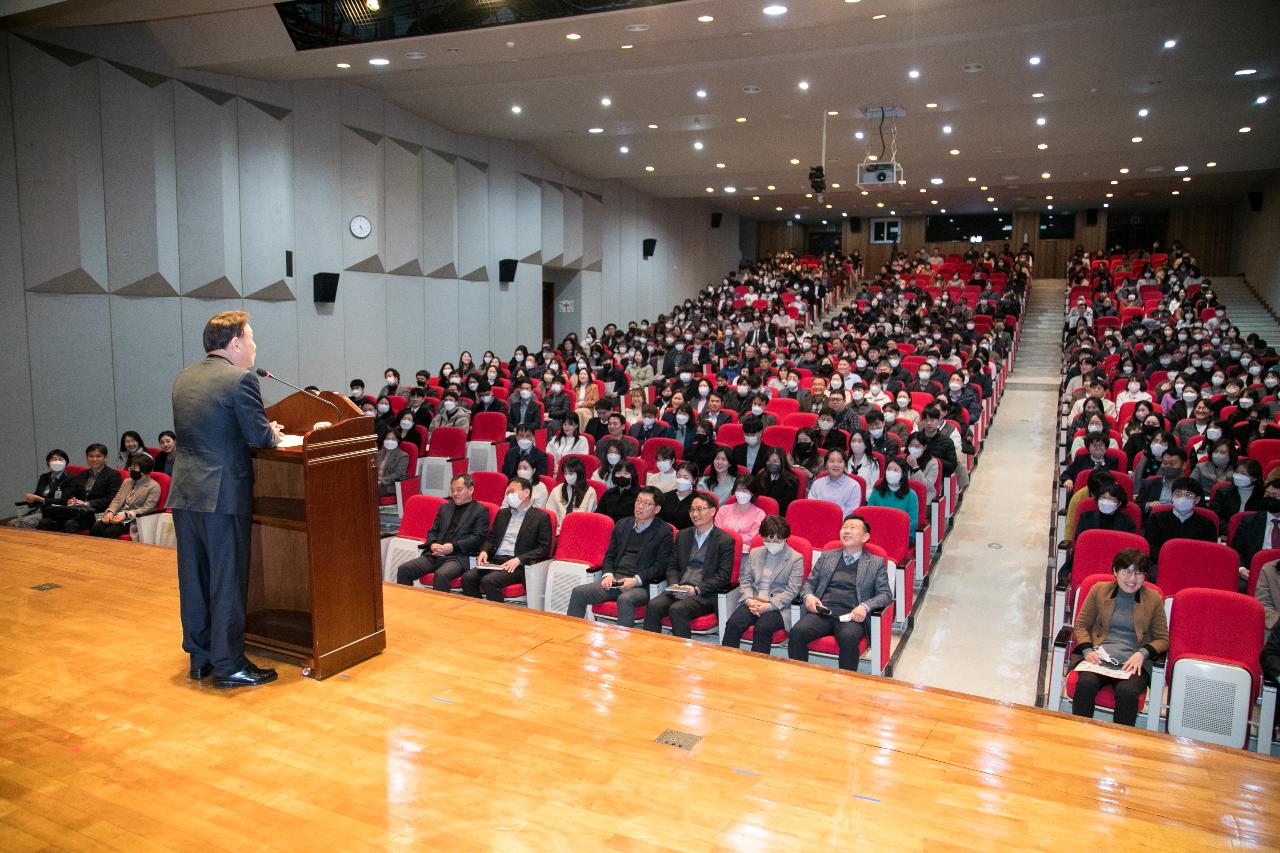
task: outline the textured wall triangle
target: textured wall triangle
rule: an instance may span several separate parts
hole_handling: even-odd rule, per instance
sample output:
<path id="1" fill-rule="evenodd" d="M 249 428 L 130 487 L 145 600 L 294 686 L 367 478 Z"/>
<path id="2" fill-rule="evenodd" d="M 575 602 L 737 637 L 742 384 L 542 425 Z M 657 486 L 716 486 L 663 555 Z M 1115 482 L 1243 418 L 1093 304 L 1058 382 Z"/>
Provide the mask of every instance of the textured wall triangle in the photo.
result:
<path id="1" fill-rule="evenodd" d="M 549 259 L 544 260 L 542 263 L 544 267 L 557 268 L 563 268 L 564 259 L 562 254 Z"/>
<path id="2" fill-rule="evenodd" d="M 124 73 L 150 88 L 155 88 L 171 79 L 166 76 L 112 61 L 107 60 L 109 64 Z"/>
<path id="3" fill-rule="evenodd" d="M 565 189 L 577 197 L 581 198 L 583 194 L 582 190 L 572 187 L 566 185 Z"/>
<path id="4" fill-rule="evenodd" d="M 246 299 L 262 301 L 294 301 L 295 297 L 293 293 L 288 286 L 283 280 L 279 280 L 245 297 Z"/>
<path id="5" fill-rule="evenodd" d="M 46 293 L 79 294 L 99 294 L 106 293 L 106 289 L 82 268 L 78 268 L 28 288 L 29 292 Z"/>
<path id="6" fill-rule="evenodd" d="M 489 281 L 488 272 L 487 267 L 482 267 L 461 277 L 461 280 L 477 282 L 485 282 Z"/>
<path id="7" fill-rule="evenodd" d="M 419 260 L 415 258 L 404 264 L 396 268 L 389 271 L 388 274 L 396 275 L 417 276 L 422 276 L 423 274 Z"/>
<path id="8" fill-rule="evenodd" d="M 589 196 L 597 202 L 602 204 L 604 200 L 602 195 L 594 192 L 584 191 L 585 195 Z"/>
<path id="9" fill-rule="evenodd" d="M 383 137 L 381 134 L 348 125 L 343 125 L 348 129 L 367 141 L 371 144 L 377 146 L 381 141 Z"/>
<path id="10" fill-rule="evenodd" d="M 292 110 L 288 108 L 281 107 L 252 99 L 244 98 L 247 103 L 251 104 L 276 120 L 280 121 L 291 114 Z"/>
<path id="11" fill-rule="evenodd" d="M 519 260 L 522 263 L 537 264 L 541 265 L 543 263 L 541 250 L 539 250 Z"/>
<path id="12" fill-rule="evenodd" d="M 375 254 L 353 265 L 346 268 L 346 271 L 350 271 L 376 273 L 384 273 L 385 269 L 379 256 Z"/>
<path id="13" fill-rule="evenodd" d="M 584 270 L 589 271 L 602 272 L 602 263 L 599 259 L 591 264 L 583 268 Z"/>
<path id="14" fill-rule="evenodd" d="M 456 162 L 457 156 L 453 154 L 435 149 L 431 148 L 427 149 L 440 158 L 451 164 Z"/>
<path id="15" fill-rule="evenodd" d="M 137 281 L 130 283 L 113 291 L 114 295 L 137 297 L 174 297 L 180 295 L 163 274 L 157 272 Z"/>
<path id="16" fill-rule="evenodd" d="M 224 276 L 211 281 L 182 295 L 199 299 L 235 299 L 241 296 L 229 279 Z"/>
<path id="17" fill-rule="evenodd" d="M 94 58 L 91 55 L 60 46 L 38 41 L 21 36 L 18 36 L 33 46 L 70 67 L 76 66 Z"/>
<path id="18" fill-rule="evenodd" d="M 463 159 L 478 170 L 482 172 L 487 172 L 489 164 L 463 157 Z"/>
<path id="19" fill-rule="evenodd" d="M 427 277 L 447 279 L 454 279 L 458 278 L 455 263 L 451 262 L 427 274 Z"/>
<path id="20" fill-rule="evenodd" d="M 399 139 L 391 138 L 393 142 L 408 152 L 416 156 L 420 153 L 423 147 L 422 145 Z"/>
<path id="21" fill-rule="evenodd" d="M 186 81 L 181 81 L 183 85 L 200 95 L 220 106 L 231 100 L 235 96 L 231 93 L 225 92 Z"/>
<path id="22" fill-rule="evenodd" d="M 580 257 L 578 258 L 569 260 L 564 264 L 564 268 L 577 270 L 582 268 L 583 259 Z"/>
<path id="23" fill-rule="evenodd" d="M 552 187 L 552 188 L 562 192 L 565 188 L 563 184 L 554 181 L 548 180 L 544 180 L 543 183 L 548 186 Z"/>
<path id="24" fill-rule="evenodd" d="M 544 182 L 541 178 L 523 173 L 519 173 L 521 177 L 526 179 L 536 185 L 540 185 Z"/>

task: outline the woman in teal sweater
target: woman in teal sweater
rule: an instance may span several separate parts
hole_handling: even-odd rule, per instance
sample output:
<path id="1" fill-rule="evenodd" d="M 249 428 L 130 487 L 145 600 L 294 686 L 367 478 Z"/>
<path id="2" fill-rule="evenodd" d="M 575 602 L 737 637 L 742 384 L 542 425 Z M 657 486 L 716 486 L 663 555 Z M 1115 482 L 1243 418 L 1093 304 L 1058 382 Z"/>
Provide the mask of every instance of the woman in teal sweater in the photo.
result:
<path id="1" fill-rule="evenodd" d="M 889 458 L 886 462 L 882 479 L 871 489 L 867 504 L 871 506 L 886 507 L 899 509 L 907 513 L 909 520 L 910 540 L 913 545 L 918 525 L 918 500 L 910 487 L 904 464 L 899 459 Z"/>

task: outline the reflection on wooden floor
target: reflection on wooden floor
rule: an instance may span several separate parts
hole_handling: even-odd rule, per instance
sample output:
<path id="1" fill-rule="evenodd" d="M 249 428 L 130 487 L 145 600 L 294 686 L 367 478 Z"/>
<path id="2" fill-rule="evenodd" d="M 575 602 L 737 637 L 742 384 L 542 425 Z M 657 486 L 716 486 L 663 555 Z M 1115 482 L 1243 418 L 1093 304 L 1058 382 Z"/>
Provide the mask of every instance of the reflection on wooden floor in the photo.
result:
<path id="1" fill-rule="evenodd" d="M 928 850 L 980 848 L 1213 850 L 1280 847 L 1280 762 L 963 696 L 496 605 L 397 587 L 386 588 L 387 652 L 339 676 L 317 683 L 282 663 L 279 683 L 228 693 L 188 681 L 180 640 L 173 550 L 0 529 L 0 849 L 247 850 L 352 850 L 396 847 L 447 850 L 802 850 L 830 844 L 867 850 Z M 667 728 L 702 736 L 689 752 L 654 741 Z"/>

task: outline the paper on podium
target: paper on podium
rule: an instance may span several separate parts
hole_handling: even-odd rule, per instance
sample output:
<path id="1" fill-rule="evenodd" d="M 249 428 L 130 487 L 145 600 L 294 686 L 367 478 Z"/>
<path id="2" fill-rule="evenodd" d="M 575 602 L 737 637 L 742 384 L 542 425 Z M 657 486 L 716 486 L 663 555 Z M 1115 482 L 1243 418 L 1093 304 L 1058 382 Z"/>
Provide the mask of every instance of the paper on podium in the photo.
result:
<path id="1" fill-rule="evenodd" d="M 279 443 L 275 446 L 279 448 L 289 448 L 302 446 L 304 442 L 304 437 L 300 435 L 285 434 L 280 437 Z"/>

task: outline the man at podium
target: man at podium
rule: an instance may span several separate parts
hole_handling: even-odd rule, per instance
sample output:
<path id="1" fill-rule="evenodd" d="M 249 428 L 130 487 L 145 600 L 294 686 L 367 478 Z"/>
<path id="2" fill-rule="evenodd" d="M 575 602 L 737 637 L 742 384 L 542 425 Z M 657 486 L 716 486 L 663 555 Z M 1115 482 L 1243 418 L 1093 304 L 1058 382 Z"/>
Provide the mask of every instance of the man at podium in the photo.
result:
<path id="1" fill-rule="evenodd" d="M 190 655 L 190 679 L 200 680 L 213 674 L 215 687 L 226 688 L 263 684 L 277 679 L 276 671 L 257 667 L 244 655 L 246 603 L 249 576 L 253 475 L 250 447 L 274 447 L 279 441 L 283 428 L 269 421 L 263 406 L 258 378 L 252 371 L 256 350 L 248 312 L 226 311 L 211 317 L 202 332 L 206 358 L 186 368 L 175 378 L 172 394 L 173 421 L 177 434 L 183 437 L 177 448 L 168 503 L 175 526 L 184 650 Z"/>

